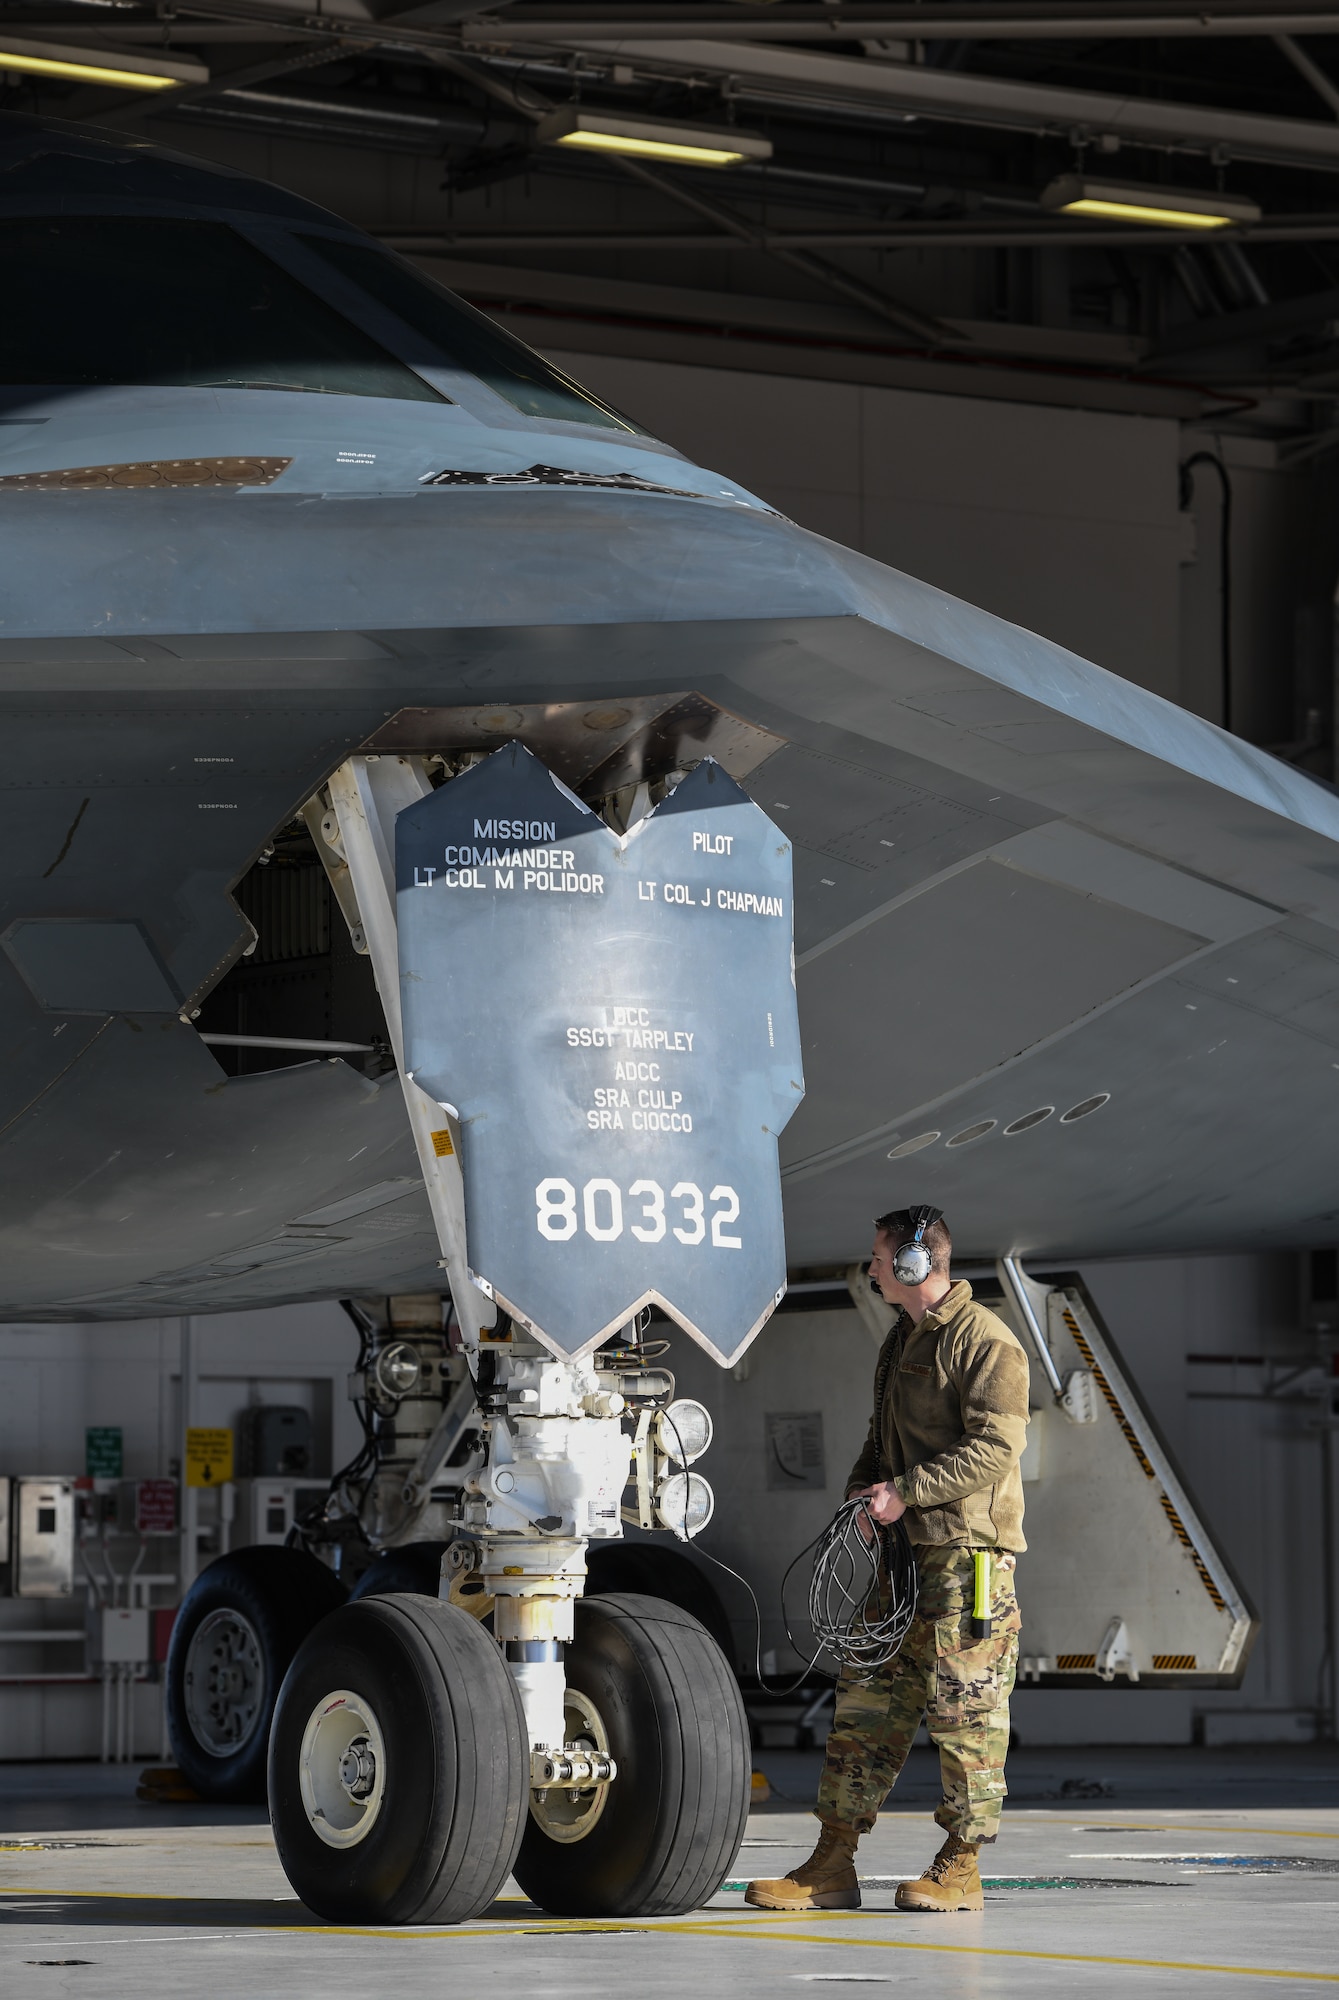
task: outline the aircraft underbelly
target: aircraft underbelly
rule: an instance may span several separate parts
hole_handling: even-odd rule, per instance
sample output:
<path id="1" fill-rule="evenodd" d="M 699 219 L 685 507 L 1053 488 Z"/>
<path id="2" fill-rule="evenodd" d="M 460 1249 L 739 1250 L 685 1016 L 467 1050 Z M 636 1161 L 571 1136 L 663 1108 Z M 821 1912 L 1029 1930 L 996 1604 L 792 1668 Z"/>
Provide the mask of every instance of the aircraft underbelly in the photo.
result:
<path id="1" fill-rule="evenodd" d="M 15 557 L 66 564 L 56 630 L 49 595 L 14 592 L 0 636 L 4 873 L 0 936 L 1 1313 L 8 1318 L 130 1316 L 437 1283 L 437 1253 L 397 1092 L 335 1061 L 228 1079 L 189 1023 L 194 1008 L 251 940 L 231 890 L 268 842 L 349 753 L 521 736 L 561 770 L 573 734 L 616 763 L 649 717 L 674 711 L 684 732 L 740 731 L 741 782 L 794 841 L 797 971 L 809 1091 L 782 1148 L 791 1265 L 835 1265 L 860 1254 L 879 1209 L 921 1198 L 949 1209 L 963 1250 L 1067 1257 L 1333 1239 L 1339 1190 L 1326 1093 L 1339 1090 L 1339 804 L 1308 780 L 1056 647 L 752 509 L 620 494 L 433 493 L 385 500 L 286 495 L 0 495 Z"/>

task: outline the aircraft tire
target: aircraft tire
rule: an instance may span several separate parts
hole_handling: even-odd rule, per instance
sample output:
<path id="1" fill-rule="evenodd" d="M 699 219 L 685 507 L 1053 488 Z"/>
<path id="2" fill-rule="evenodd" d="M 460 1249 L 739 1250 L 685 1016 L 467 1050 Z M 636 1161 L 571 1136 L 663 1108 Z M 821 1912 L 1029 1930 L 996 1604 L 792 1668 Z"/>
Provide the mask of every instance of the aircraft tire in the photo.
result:
<path id="1" fill-rule="evenodd" d="M 556 1915 L 618 1917 L 682 1915 L 698 1907 L 715 1892 L 735 1860 L 748 1816 L 751 1765 L 748 1725 L 737 1684 L 716 1642 L 688 1612 L 659 1598 L 618 1594 L 578 1600 L 574 1642 L 567 1649 L 569 1723 L 596 1749 L 606 1749 L 616 1760 L 617 1776 L 604 1790 L 602 1805 L 591 1792 L 574 1803 L 561 1787 L 533 1800 L 514 1875 L 532 1901 Z"/>
<path id="2" fill-rule="evenodd" d="M 312 1628 L 346 1598 L 344 1588 L 330 1570 L 305 1550 L 260 1546 L 240 1549 L 214 1560 L 196 1579 L 181 1606 L 173 1628 L 166 1668 L 169 1735 L 177 1764 L 188 1784 L 202 1799 L 224 1802 L 262 1802 L 266 1795 L 266 1756 L 270 1723 L 278 1691 L 295 1653 Z"/>
<path id="3" fill-rule="evenodd" d="M 584 1592 L 585 1597 L 631 1594 L 651 1596 L 679 1606 L 707 1629 L 733 1667 L 735 1654 L 732 1629 L 720 1597 L 708 1575 L 686 1553 L 661 1541 L 632 1541 L 622 1538 L 588 1544 L 586 1555 L 588 1576 Z"/>
<path id="4" fill-rule="evenodd" d="M 519 1695 L 500 1648 L 465 1612 L 432 1597 L 401 1594 L 368 1597 L 340 1608 L 309 1636 L 294 1660 L 279 1696 L 271 1736 L 269 1774 L 271 1817 L 279 1858 L 295 1891 L 310 1908 L 328 1921 L 399 1925 L 462 1922 L 488 1909 L 511 1870 L 523 1831 L 529 1778 L 529 1747 Z"/>
<path id="5" fill-rule="evenodd" d="M 438 1595 L 441 1561 L 449 1543 L 439 1541 L 405 1544 L 384 1550 L 376 1556 L 349 1593 L 350 1603 L 370 1596 L 408 1593 L 434 1597 Z"/>

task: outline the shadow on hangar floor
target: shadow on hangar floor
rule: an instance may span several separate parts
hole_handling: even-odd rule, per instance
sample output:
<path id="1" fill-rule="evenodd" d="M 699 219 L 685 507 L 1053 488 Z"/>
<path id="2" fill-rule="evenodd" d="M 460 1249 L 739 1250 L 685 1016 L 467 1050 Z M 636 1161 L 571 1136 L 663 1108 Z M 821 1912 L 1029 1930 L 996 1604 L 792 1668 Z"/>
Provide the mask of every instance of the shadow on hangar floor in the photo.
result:
<path id="1" fill-rule="evenodd" d="M 95 240 L 105 243 L 103 309 L 52 344 L 14 313 L 0 334 L 0 698 L 5 719 L 0 1114 L 1 1311 L 18 1318 L 115 1317 L 437 1285 L 437 1250 L 394 1077 L 323 1060 L 232 1078 L 191 1021 L 253 940 L 237 885 L 339 762 L 358 747 L 449 752 L 520 737 L 592 799 L 716 754 L 795 842 L 797 967 L 809 1094 L 782 1143 L 792 1263 L 839 1263 L 863 1251 L 868 1217 L 889 1201 L 928 1197 L 950 1208 L 963 1249 L 1068 1256 L 1333 1240 L 1339 1200 L 1326 1093 L 1339 1090 L 1339 803 L 1325 787 L 1052 644 L 790 524 L 747 493 L 643 434 L 349 226 L 275 189 L 136 143 L 15 118 L 0 127 L 0 218 L 48 309 Z M 104 336 L 120 312 L 167 328 L 141 366 Z M 241 307 L 263 318 L 272 378 Z"/>

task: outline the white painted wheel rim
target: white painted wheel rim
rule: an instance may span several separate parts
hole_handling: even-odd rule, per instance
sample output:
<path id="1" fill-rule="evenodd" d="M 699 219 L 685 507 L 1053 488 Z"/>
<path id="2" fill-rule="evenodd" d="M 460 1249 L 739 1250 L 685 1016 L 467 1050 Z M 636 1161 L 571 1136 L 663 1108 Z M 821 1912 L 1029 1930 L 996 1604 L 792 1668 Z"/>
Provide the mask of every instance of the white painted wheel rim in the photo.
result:
<path id="1" fill-rule="evenodd" d="M 254 1627 L 240 1611 L 229 1608 L 216 1610 L 203 1619 L 188 1643 L 183 1675 L 183 1700 L 191 1733 L 198 1747 L 214 1758 L 232 1757 L 251 1740 L 262 1717 L 267 1688 L 263 1649 Z"/>
<path id="2" fill-rule="evenodd" d="M 303 1734 L 299 1770 L 301 1796 L 309 1824 L 324 1844 L 337 1849 L 353 1848 L 368 1836 L 379 1817 L 385 1790 L 386 1755 L 383 1735 L 373 1708 L 363 1696 L 348 1690 L 336 1690 L 324 1697 L 313 1710 Z"/>
<path id="3" fill-rule="evenodd" d="M 530 1801 L 530 1814 L 547 1837 L 561 1844 L 573 1844 L 587 1837 L 603 1814 L 610 1787 L 607 1782 L 584 1788 L 555 1785 L 548 1787 L 542 1797 L 532 1789 Z M 570 1686 L 564 1690 L 564 1731 L 566 1743 L 608 1756 L 610 1748 L 608 1734 L 596 1705 L 582 1692 Z"/>

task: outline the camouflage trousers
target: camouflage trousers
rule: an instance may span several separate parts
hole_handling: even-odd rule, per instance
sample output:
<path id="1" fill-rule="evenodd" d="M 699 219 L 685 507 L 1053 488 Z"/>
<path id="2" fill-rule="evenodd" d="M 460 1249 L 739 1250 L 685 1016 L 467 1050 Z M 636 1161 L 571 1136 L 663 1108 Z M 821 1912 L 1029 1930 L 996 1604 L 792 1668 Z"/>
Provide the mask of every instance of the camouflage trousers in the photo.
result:
<path id="1" fill-rule="evenodd" d="M 1004 1768 L 1009 1739 L 1008 1700 L 1016 1674 L 1020 1623 L 1011 1558 L 991 1559 L 992 1637 L 983 1641 L 972 1637 L 973 1557 L 965 1548 L 918 1548 L 919 1593 L 916 1617 L 897 1656 L 865 1682 L 845 1672 L 838 1682 L 834 1719 L 816 1809 L 819 1820 L 866 1834 L 905 1762 L 923 1717 L 940 1755 L 943 1798 L 934 1818 L 947 1830 L 972 1843 L 995 1839 L 1005 1793 Z"/>

